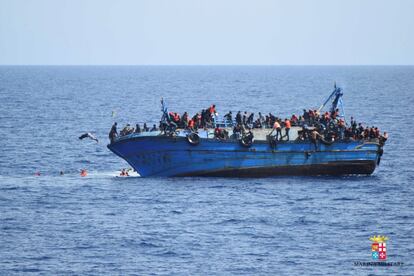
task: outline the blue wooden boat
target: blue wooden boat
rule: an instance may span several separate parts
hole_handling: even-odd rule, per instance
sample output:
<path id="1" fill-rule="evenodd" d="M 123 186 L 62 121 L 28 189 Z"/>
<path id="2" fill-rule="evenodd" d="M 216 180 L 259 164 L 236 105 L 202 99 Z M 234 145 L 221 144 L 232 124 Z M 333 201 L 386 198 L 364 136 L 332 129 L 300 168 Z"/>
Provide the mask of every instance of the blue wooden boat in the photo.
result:
<path id="1" fill-rule="evenodd" d="M 116 138 L 108 147 L 114 153 L 125 160 L 143 177 L 159 176 L 163 177 L 182 176 L 261 177 L 280 175 L 348 175 L 361 174 L 368 175 L 373 173 L 380 160 L 383 151 L 378 139 L 364 140 L 343 140 L 327 143 L 321 139 L 316 145 L 308 141 L 295 139 L 302 127 L 292 127 L 291 132 L 292 141 L 279 141 L 275 143 L 269 143 L 269 129 L 253 129 L 255 139 L 248 145 L 235 135 L 225 140 L 214 139 L 214 129 L 201 130 L 195 134 L 188 130 L 175 130 L 173 135 L 167 135 L 158 131 L 154 132 L 133 133 L 128 135 Z M 333 111 L 341 102 L 342 93 L 340 88 L 336 88 L 320 108 L 321 109 L 331 100 Z M 168 110 L 163 107 L 164 114 Z"/>

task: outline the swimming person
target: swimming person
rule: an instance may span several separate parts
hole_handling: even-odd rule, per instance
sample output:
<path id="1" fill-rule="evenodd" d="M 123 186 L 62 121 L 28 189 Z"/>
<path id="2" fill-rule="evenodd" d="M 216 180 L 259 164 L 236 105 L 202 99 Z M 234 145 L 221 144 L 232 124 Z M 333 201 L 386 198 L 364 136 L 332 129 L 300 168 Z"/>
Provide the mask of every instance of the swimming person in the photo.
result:
<path id="1" fill-rule="evenodd" d="M 86 169 L 81 169 L 80 176 L 82 177 L 86 177 L 87 175 L 88 174 Z"/>

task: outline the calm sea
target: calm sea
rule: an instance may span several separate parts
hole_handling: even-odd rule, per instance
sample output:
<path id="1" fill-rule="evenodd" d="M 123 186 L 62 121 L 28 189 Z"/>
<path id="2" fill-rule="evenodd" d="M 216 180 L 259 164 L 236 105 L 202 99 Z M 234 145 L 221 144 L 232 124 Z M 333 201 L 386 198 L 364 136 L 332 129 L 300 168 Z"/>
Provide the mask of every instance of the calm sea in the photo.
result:
<path id="1" fill-rule="evenodd" d="M 146 275 L 168 274 L 179 275 L 295 275 L 302 274 L 325 275 L 383 275 L 388 274 L 413 275 L 414 271 L 414 165 L 414 67 L 352 67 L 202 66 L 62 67 L 17 67 L 1 66 L 0 74 L 0 275 L 24 274 L 67 275 L 73 274 Z M 159 99 L 164 96 L 170 110 L 193 113 L 214 103 L 221 115 L 229 111 L 271 112 L 282 117 L 300 113 L 302 109 L 318 107 L 331 92 L 335 82 L 344 89 L 344 105 L 347 117 L 354 116 L 357 120 L 389 132 L 390 136 L 380 166 L 372 176 L 350 177 L 283 177 L 259 179 L 193 178 L 116 178 L 116 171 L 129 166 L 106 148 L 108 131 L 115 120 L 120 124 L 142 122 L 155 123 L 161 116 Z M 382 267 L 359 267 L 354 262 L 371 262 L 371 243 L 368 237 L 380 234 L 387 235 L 388 262 L 403 262 L 404 266 Z M 78 141 L 78 136 L 87 131 L 95 133 L 100 140 L 98 144 L 89 140 Z M 85 178 L 78 176 L 81 168 L 89 169 L 89 176 Z M 38 170 L 41 176 L 33 176 Z"/>

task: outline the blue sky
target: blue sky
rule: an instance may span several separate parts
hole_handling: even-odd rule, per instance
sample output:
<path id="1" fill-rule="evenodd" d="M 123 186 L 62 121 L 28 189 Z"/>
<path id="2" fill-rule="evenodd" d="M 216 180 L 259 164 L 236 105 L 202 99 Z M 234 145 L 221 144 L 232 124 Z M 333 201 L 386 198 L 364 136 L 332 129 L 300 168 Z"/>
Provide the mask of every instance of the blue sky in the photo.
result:
<path id="1" fill-rule="evenodd" d="M 362 64 L 414 64 L 414 1 L 404 0 L 251 0 L 112 0 L 0 0 L 0 64 L 82 64 L 89 65 L 112 64 L 152 64 L 225 64 L 236 65 L 240 64 L 311 65 Z"/>

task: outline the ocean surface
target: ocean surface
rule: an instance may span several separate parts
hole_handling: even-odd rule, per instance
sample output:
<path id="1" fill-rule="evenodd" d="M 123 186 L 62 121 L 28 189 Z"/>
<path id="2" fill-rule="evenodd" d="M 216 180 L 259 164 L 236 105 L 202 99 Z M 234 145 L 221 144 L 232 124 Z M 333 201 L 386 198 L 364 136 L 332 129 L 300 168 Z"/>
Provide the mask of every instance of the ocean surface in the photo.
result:
<path id="1" fill-rule="evenodd" d="M 0 66 L 0 275 L 299 275 L 414 275 L 414 117 L 414 67 L 285 66 L 89 66 Z M 222 116 L 229 111 L 271 112 L 282 117 L 301 113 L 302 109 L 319 107 L 332 90 L 335 82 L 344 89 L 344 106 L 348 120 L 352 116 L 365 124 L 377 126 L 390 134 L 380 166 L 372 176 L 326 177 L 282 177 L 253 179 L 223 178 L 117 178 L 117 171 L 129 165 L 106 149 L 108 131 L 115 120 L 120 125 L 139 122 L 156 123 L 161 116 L 160 98 L 164 96 L 171 111 L 194 113 L 214 103 Z M 387 262 L 403 262 L 403 266 L 381 267 L 360 267 L 355 262 L 371 262 L 371 235 L 388 235 Z M 101 141 L 79 140 L 77 136 L 88 131 L 95 133 Z M 89 175 L 83 178 L 78 175 L 81 168 L 87 168 Z"/>

